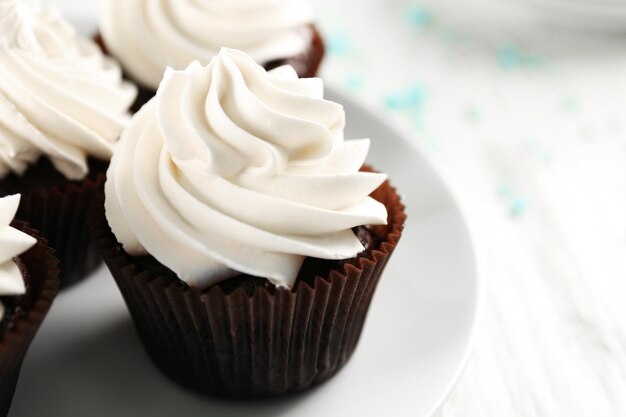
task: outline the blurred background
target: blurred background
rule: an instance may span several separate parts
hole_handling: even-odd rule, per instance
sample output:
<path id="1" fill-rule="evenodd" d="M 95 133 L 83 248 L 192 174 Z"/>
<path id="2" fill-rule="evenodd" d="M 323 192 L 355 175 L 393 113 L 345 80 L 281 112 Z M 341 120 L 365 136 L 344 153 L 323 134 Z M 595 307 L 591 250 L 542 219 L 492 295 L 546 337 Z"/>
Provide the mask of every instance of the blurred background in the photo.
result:
<path id="1" fill-rule="evenodd" d="M 322 74 L 327 83 L 353 96 L 411 135 L 415 143 L 456 183 L 485 255 L 485 273 L 489 286 L 484 321 L 473 358 L 441 416 L 626 416 L 626 194 L 626 0 L 368 0 L 314 0 L 327 41 L 328 53 Z"/>

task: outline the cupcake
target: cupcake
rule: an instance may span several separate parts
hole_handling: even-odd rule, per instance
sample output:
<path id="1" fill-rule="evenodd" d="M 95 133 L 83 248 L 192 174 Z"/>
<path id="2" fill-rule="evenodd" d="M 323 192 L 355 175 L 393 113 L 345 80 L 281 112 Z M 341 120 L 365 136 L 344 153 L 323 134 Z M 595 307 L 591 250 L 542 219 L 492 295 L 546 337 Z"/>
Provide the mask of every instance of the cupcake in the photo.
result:
<path id="1" fill-rule="evenodd" d="M 184 0 L 105 0 L 100 15 L 100 34 L 97 38 L 103 48 L 120 61 L 128 77 L 140 86 L 139 98 L 133 108 L 137 110 L 154 95 L 167 67 L 182 70 L 195 60 L 207 65 L 223 46 L 240 49 L 248 54 L 268 70 L 286 64 L 292 65 L 300 77 L 314 77 L 324 55 L 324 45 L 319 33 L 313 23 L 313 12 L 307 0 L 250 0 L 246 1 Z"/>
<path id="2" fill-rule="evenodd" d="M 52 250 L 41 241 L 37 241 L 35 232 L 22 223 L 14 223 L 15 228 L 10 225 L 18 208 L 20 195 L 0 198 L 0 416 L 7 416 L 23 360 L 30 344 L 57 293 L 59 281 L 58 276 L 57 261 L 52 255 Z"/>
<path id="3" fill-rule="evenodd" d="M 344 365 L 355 348 L 378 280 L 400 237 L 405 219 L 404 206 L 384 175 L 362 167 L 369 148 L 369 139 L 343 141 L 345 115 L 341 105 L 323 99 L 323 83 L 317 78 L 299 79 L 293 67 L 283 66 L 268 72 L 243 52 L 224 48 L 205 68 L 196 61 L 183 71 L 168 70 L 156 96 L 135 115 L 129 127 L 124 131 L 107 174 L 105 206 L 93 215 L 94 237 L 123 296 L 145 348 L 158 367 L 173 380 L 198 392 L 233 398 L 251 398 L 275 396 L 306 389 L 329 378 Z"/>
<path id="4" fill-rule="evenodd" d="M 39 230 L 55 249 L 60 260 L 62 285 L 66 286 L 82 278 L 98 264 L 99 256 L 89 242 L 86 214 L 94 195 L 102 191 L 105 172 L 115 144 L 123 128 L 129 122 L 128 110 L 136 96 L 136 88 L 123 81 L 120 67 L 103 53 L 92 40 L 81 37 L 55 10 L 43 8 L 35 0 L 2 0 L 0 7 L 0 196 L 21 193 L 22 198 L 17 217 Z"/>

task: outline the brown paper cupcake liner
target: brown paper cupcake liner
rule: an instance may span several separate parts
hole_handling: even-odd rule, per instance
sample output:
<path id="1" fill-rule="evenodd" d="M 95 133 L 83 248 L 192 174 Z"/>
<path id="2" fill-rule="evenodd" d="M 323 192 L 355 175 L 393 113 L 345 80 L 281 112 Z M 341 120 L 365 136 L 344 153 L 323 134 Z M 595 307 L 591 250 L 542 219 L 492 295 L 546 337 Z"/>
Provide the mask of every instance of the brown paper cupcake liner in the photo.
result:
<path id="1" fill-rule="evenodd" d="M 389 225 L 370 228 L 378 242 L 355 258 L 344 261 L 307 260 L 292 291 L 274 288 L 267 280 L 245 276 L 223 282 L 203 291 L 187 286 L 151 257 L 132 258 L 122 250 L 108 226 L 101 203 L 92 220 L 94 237 L 124 298 L 138 333 L 148 353 L 155 363 L 169 378 L 195 391 L 230 398 L 255 398 L 276 396 L 298 391 L 321 383 L 336 373 L 347 361 L 357 345 L 372 298 L 381 274 L 401 235 L 406 217 L 400 198 L 389 184 L 385 183 L 372 196 L 386 205 L 389 213 Z"/>
<path id="2" fill-rule="evenodd" d="M 291 65 L 296 71 L 300 78 L 308 78 L 315 77 L 321 64 L 325 53 L 325 46 L 322 38 L 316 26 L 312 24 L 306 26 L 306 31 L 309 31 L 311 39 L 309 47 L 299 54 L 293 57 L 271 61 L 265 64 L 264 66 L 266 70 L 270 70 L 279 66 L 286 65 Z"/>
<path id="3" fill-rule="evenodd" d="M 58 292 L 59 282 L 58 260 L 53 256 L 53 251 L 40 236 L 37 232 L 20 222 L 14 222 L 12 226 L 38 239 L 38 243 L 27 252 L 19 257 L 21 263 L 26 269 L 28 276 L 28 286 L 27 294 L 29 306 L 27 312 L 15 319 L 10 328 L 0 332 L 0 416 L 6 416 L 8 412 L 25 355 L 34 337 Z"/>
<path id="4" fill-rule="evenodd" d="M 103 187 L 105 179 L 106 164 L 102 162 L 90 163 L 91 174 L 83 181 L 69 181 L 62 179 L 47 180 L 42 178 L 42 185 L 34 185 L 35 180 L 30 178 L 26 181 L 13 175 L 0 181 L 0 196 L 21 193 L 21 202 L 16 218 L 27 223 L 40 232 L 47 240 L 49 245 L 54 248 L 55 254 L 60 262 L 61 289 L 67 287 L 83 279 L 100 264 L 101 258 L 97 249 L 91 241 L 88 223 L 88 215 L 95 196 L 103 195 Z M 42 171 L 33 176 L 42 176 L 44 172 L 55 169 L 45 160 L 41 160 L 35 169 L 43 165 Z"/>

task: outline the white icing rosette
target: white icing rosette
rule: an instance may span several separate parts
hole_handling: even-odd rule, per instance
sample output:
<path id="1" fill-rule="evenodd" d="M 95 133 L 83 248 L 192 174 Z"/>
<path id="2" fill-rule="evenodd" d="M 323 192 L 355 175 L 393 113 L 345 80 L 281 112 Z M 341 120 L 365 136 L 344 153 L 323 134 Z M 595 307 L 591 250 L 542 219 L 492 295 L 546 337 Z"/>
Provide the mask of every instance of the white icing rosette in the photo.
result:
<path id="1" fill-rule="evenodd" d="M 354 257 L 364 249 L 352 230 L 355 226 L 386 224 L 387 214 L 385 206 L 368 196 L 388 178 L 383 174 L 359 172 L 369 150 L 369 139 L 343 141 L 345 114 L 341 105 L 323 99 L 323 84 L 319 78 L 299 79 L 291 67 L 286 66 L 267 72 L 250 57 L 240 51 L 223 48 L 207 67 L 195 62 L 183 71 L 168 70 L 155 98 L 136 114 L 130 126 L 123 134 L 107 175 L 106 192 L 106 215 L 113 232 L 129 254 L 136 256 L 150 254 L 190 285 L 204 288 L 238 273 L 265 277 L 278 286 L 292 288 L 305 256 L 326 259 L 346 259 Z"/>
<path id="2" fill-rule="evenodd" d="M 21 174 L 42 155 L 46 155 L 58 170 L 71 180 L 81 179 L 88 173 L 87 156 L 105 160 L 110 158 L 116 141 L 129 119 L 128 110 L 136 96 L 136 88 L 123 80 L 119 65 L 104 55 L 93 41 L 79 36 L 71 25 L 64 20 L 56 10 L 42 7 L 37 0 L 1 0 L 0 5 L 0 179 L 11 172 Z"/>
<path id="3" fill-rule="evenodd" d="M 108 0 L 104 0 L 100 15 L 100 29 L 107 48 L 122 64 L 130 76 L 138 83 L 153 90 L 157 88 L 167 67 L 183 70 L 195 59 L 206 65 L 225 46 L 242 50 L 259 63 L 295 56 L 304 51 L 311 39 L 302 28 L 313 21 L 313 12 L 307 0 Z"/>
<path id="4" fill-rule="evenodd" d="M 24 280 L 20 270 L 14 259 L 29 249 L 37 243 L 36 239 L 26 234 L 11 227 L 10 225 L 17 211 L 20 200 L 19 194 L 0 198 L 0 296 L 11 296 L 24 294 L 26 291 Z M 0 302 L 0 321 L 4 315 L 4 306 Z"/>

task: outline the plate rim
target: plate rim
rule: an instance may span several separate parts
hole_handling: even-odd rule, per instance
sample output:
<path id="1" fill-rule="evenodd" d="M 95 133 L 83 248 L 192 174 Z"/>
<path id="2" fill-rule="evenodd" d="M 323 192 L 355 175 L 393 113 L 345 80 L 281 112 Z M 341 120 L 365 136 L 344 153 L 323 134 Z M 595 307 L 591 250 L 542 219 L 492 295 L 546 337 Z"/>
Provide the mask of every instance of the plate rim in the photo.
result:
<path id="1" fill-rule="evenodd" d="M 415 151 L 443 184 L 458 212 L 463 225 L 466 229 L 475 266 L 473 273 L 476 283 L 476 291 L 472 321 L 469 334 L 456 370 L 451 379 L 437 401 L 425 417 L 432 417 L 443 408 L 455 388 L 459 382 L 473 354 L 484 318 L 488 284 L 485 275 L 485 259 L 484 250 L 479 238 L 476 216 L 473 215 L 469 199 L 461 186 L 459 181 L 443 163 L 437 160 L 416 140 L 409 140 L 417 135 L 401 123 L 385 120 L 380 114 L 390 114 L 374 105 L 367 100 L 357 102 L 353 99 L 354 95 L 339 84 L 323 78 L 323 68 L 321 76 L 325 87 L 325 94 L 329 92 L 340 99 L 343 106 L 348 102 L 350 107 L 359 107 L 365 112 L 377 123 L 385 126 L 391 131 L 405 144 Z"/>

